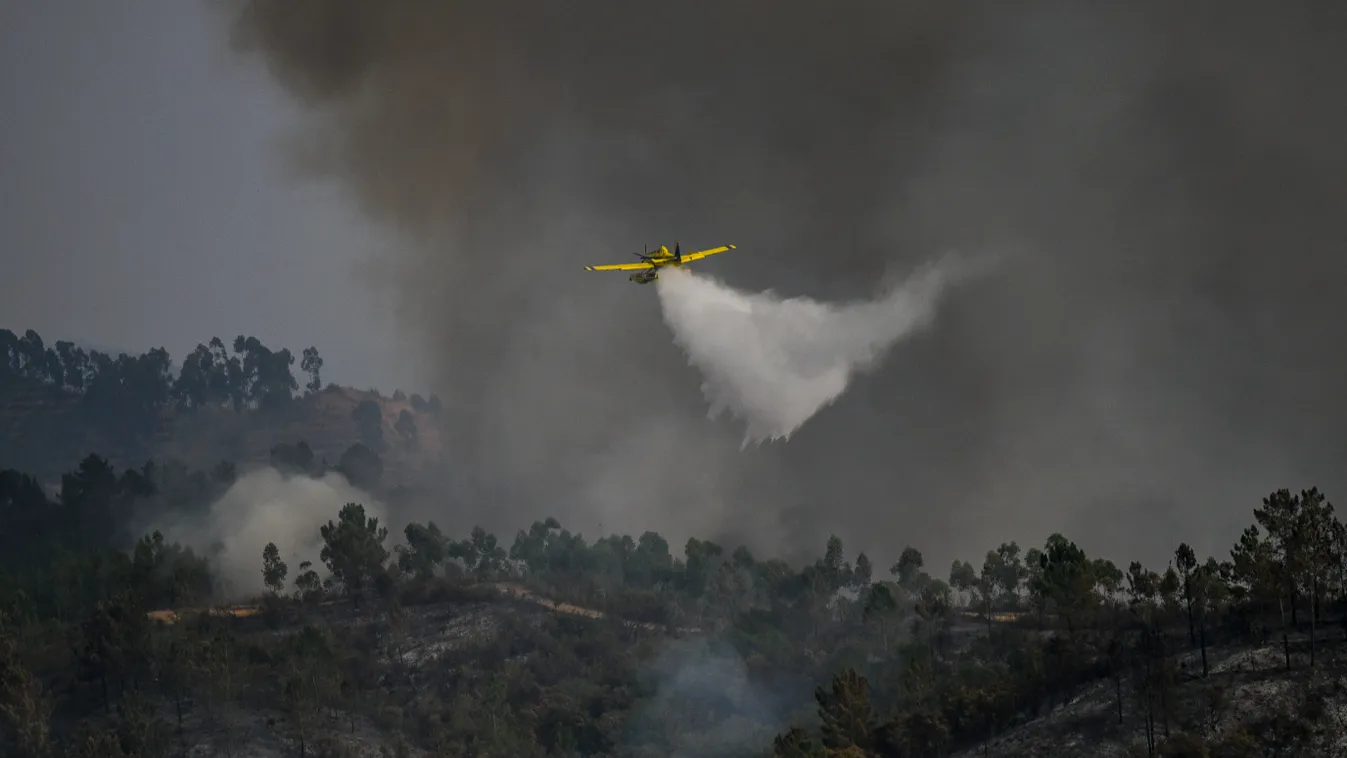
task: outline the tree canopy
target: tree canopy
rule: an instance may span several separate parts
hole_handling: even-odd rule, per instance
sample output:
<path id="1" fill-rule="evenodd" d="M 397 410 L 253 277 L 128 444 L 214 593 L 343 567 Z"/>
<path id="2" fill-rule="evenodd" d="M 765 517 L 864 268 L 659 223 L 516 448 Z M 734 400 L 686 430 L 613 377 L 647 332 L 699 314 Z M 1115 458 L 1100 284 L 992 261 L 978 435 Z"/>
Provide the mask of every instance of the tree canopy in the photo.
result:
<path id="1" fill-rule="evenodd" d="M 139 355 L 118 354 L 114 356 L 61 340 L 49 346 L 36 331 L 29 329 L 21 337 L 7 329 L 0 329 L 0 388 L 27 381 L 81 396 L 89 408 L 113 423 L 143 423 L 165 408 L 188 409 L 214 407 L 276 411 L 283 410 L 295 397 L 300 387 L 293 371 L 295 356 L 286 347 L 275 351 L 254 336 L 237 335 L 228 346 L 219 336 L 199 345 L 183 358 L 175 376 L 171 355 L 160 346 Z M 322 388 L 321 372 L 324 362 L 315 346 L 303 349 L 300 368 L 310 379 L 303 387 L 305 394 L 317 394 Z M 414 394 L 411 403 L 413 411 L 430 413 L 440 406 L 438 397 L 432 395 L 430 402 Z M 414 437 L 414 432 L 398 429 L 400 435 Z M 362 418 L 368 415 L 368 409 L 361 409 Z"/>
<path id="2" fill-rule="evenodd" d="M 245 600 L 258 614 L 237 618 L 201 610 L 240 599 L 220 578 L 220 545 L 179 543 L 145 525 L 205 514 L 237 480 L 238 467 L 227 461 L 200 470 L 169 458 L 121 470 L 100 455 L 86 455 L 51 488 L 22 470 L 0 469 L 0 751 L 7 755 L 160 755 L 213 722 L 222 740 L 239 708 L 265 714 L 297 753 L 334 751 L 337 738 L 372 729 L 428 754 L 892 756 L 1043 753 L 1019 741 L 1049 712 L 1061 723 L 1088 701 L 1103 706 L 1080 717 L 1088 727 L 1145 755 L 1324 754 L 1331 740 L 1347 627 L 1347 530 L 1323 491 L 1280 489 L 1249 503 L 1250 524 L 1221 555 L 1202 555 L 1185 539 L 1165 566 L 1113 562 L 1057 532 L 1032 548 L 1005 541 L 934 576 L 919 548 L 896 540 L 884 557 L 898 556 L 886 573 L 835 535 L 820 536 L 815 558 L 795 564 L 695 535 L 675 545 L 656 531 L 590 538 L 543 514 L 510 536 L 466 524 L 448 507 L 433 520 L 394 520 L 360 502 L 331 502 L 331 517 L 314 526 L 311 555 L 275 536 L 249 560 L 260 593 Z M 397 486 L 377 452 L 357 441 L 334 467 L 383 503 Z M 272 445 L 268 463 L 287 477 L 323 477 L 327 465 L 301 440 Z M 248 342 L 254 371 L 289 362 Z M 212 402 L 233 409 L 229 390 Z"/>

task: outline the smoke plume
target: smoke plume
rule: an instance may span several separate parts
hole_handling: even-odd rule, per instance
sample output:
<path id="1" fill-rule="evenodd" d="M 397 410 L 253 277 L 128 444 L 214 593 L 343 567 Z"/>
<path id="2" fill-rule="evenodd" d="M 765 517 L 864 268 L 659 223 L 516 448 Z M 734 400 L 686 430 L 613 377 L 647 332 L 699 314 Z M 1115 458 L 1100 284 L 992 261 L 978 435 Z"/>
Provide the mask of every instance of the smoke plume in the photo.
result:
<path id="1" fill-rule="evenodd" d="M 1037 544 L 1059 529 L 1093 553 L 1162 564 L 1182 538 L 1201 552 L 1223 552 L 1270 490 L 1318 483 L 1331 494 L 1347 486 L 1339 463 L 1347 454 L 1346 323 L 1331 289 L 1346 279 L 1347 197 L 1347 3 L 993 1 L 989 0 L 584 2 L 361 0 L 261 0 L 233 5 L 235 40 L 303 110 L 283 156 L 303 177 L 335 182 L 390 242 L 367 268 L 435 369 L 436 387 L 455 415 L 452 469 L 459 497 L 436 521 L 509 530 L 550 512 L 576 531 L 660 529 L 675 545 L 689 534 L 740 540 L 771 554 L 795 546 L 816 554 L 830 531 L 882 563 L 909 542 L 926 552 L 928 566 L 979 555 L 1007 538 Z M 738 245 L 699 268 L 745 290 L 802 293 L 826 303 L 863 300 L 882 273 L 947 251 L 1010 247 L 1031 252 L 943 298 L 939 318 L 783 444 L 739 451 L 742 429 L 707 421 L 696 369 L 670 340 L 651 289 L 581 267 L 631 259 L 628 252 L 679 238 L 686 245 Z"/>
<path id="2" fill-rule="evenodd" d="M 367 517 L 380 519 L 387 526 L 384 507 L 364 492 L 351 486 L 341 474 L 329 473 L 318 479 L 302 476 L 286 476 L 272 468 L 264 468 L 243 475 L 211 507 L 208 513 L 198 519 L 169 515 L 170 521 L 149 526 L 147 530 L 158 529 L 168 542 L 176 542 L 210 556 L 223 593 L 230 598 L 253 596 L 265 590 L 261 572 L 263 549 L 268 542 L 274 542 L 289 570 L 287 583 L 298 576 L 300 561 L 311 561 L 321 576 L 327 573 L 319 559 L 322 546 L 320 526 L 335 520 L 343 504 L 350 502 L 363 503 Z M 391 551 L 397 532 L 391 528 L 387 548 Z"/>
<path id="3" fill-rule="evenodd" d="M 948 279 L 950 260 L 926 267 L 876 300 L 837 305 L 800 297 L 783 298 L 770 291 L 746 294 L 712 278 L 671 268 L 656 281 L 663 313 L 675 339 L 706 377 L 701 389 L 711 405 L 711 418 L 727 412 L 747 422 L 744 444 L 787 438 L 810 418 L 843 394 L 856 372 L 870 369 L 895 342 L 931 324 L 940 295 Z"/>
<path id="4" fill-rule="evenodd" d="M 781 730 L 785 717 L 781 703 L 790 697 L 768 691 L 751 680 L 747 665 L 733 647 L 701 638 L 671 641 L 644 674 L 653 686 L 651 696 L 638 702 L 624 726 L 623 746 L 629 754 L 641 755 L 653 745 L 672 746 L 668 754 L 673 758 L 725 758 L 752 754 Z"/>

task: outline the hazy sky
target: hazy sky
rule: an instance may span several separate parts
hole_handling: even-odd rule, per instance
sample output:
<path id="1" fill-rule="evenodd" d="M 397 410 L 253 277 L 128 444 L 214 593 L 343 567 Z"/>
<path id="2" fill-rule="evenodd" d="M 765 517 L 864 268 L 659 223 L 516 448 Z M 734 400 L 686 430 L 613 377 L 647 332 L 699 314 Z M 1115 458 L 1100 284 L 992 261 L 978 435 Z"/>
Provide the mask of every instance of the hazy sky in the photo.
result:
<path id="1" fill-rule="evenodd" d="M 357 385 L 422 390 L 413 351 L 400 349 L 387 306 L 356 281 L 356 264 L 375 249 L 374 236 L 335 186 L 288 181 L 277 158 L 276 142 L 294 111 L 258 67 L 243 65 L 228 49 L 224 23 L 202 3 L 161 0 L 110 3 L 93 0 L 0 3 L 0 245 L 6 265 L 0 280 L 0 325 L 16 330 L 35 327 L 47 340 L 70 339 L 103 348 L 138 352 L 163 345 L 177 358 L 212 336 L 256 335 L 272 348 L 317 346 L 325 360 L 325 378 Z"/>

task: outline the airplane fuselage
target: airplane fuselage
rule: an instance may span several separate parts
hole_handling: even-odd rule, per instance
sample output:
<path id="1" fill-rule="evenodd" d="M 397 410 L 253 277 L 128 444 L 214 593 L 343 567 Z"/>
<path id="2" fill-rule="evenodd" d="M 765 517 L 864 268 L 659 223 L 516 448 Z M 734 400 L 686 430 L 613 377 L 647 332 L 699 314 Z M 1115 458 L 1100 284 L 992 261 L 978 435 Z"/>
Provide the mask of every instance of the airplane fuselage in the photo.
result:
<path id="1" fill-rule="evenodd" d="M 694 252 L 684 255 L 681 251 L 681 246 L 676 243 L 674 251 L 670 251 L 667 246 L 662 245 L 652 253 L 633 253 L 640 259 L 640 263 L 610 264 L 584 267 L 590 271 L 636 270 L 628 278 L 632 283 L 647 284 L 657 281 L 659 269 L 670 266 L 681 268 L 694 261 L 729 250 L 734 249 L 735 245 L 724 245 Z"/>
<path id="2" fill-rule="evenodd" d="M 629 280 L 639 284 L 647 284 L 652 283 L 658 279 L 658 269 L 669 266 L 682 267 L 683 263 L 681 257 L 670 252 L 666 246 L 661 246 L 659 250 L 649 256 L 642 256 L 653 268 L 629 275 Z"/>

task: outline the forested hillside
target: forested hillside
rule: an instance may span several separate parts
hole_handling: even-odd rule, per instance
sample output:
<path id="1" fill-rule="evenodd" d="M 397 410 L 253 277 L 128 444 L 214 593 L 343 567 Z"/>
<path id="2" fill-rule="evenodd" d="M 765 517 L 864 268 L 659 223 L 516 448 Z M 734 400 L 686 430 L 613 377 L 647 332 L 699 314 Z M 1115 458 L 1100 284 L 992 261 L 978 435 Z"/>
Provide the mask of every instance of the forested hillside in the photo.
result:
<path id="1" fill-rule="evenodd" d="M 1063 534 L 1050 535 L 1041 547 L 993 546 L 984 557 L 936 571 L 912 545 L 887 569 L 823 536 L 817 560 L 800 566 L 695 538 L 676 550 L 656 532 L 589 540 L 544 517 L 505 540 L 479 529 L 447 536 L 433 523 L 409 524 L 399 539 L 356 503 L 333 502 L 318 554 L 291 565 L 271 544 L 254 559 L 269 592 L 255 601 L 262 612 L 242 619 L 197 612 L 219 594 L 211 556 L 128 529 L 127 513 L 205 509 L 237 476 L 230 463 L 205 471 L 169 462 L 120 471 L 93 455 L 63 478 L 54 499 L 25 473 L 7 469 L 0 476 L 0 752 L 11 756 L 336 755 L 561 756 L 777 756 L 1114 755 L 1229 756 L 1341 754 L 1347 587 L 1347 531 L 1321 492 L 1281 490 L 1253 503 L 1251 525 L 1226 555 L 1200 556 L 1180 543 L 1168 565 L 1152 567 L 1085 553 Z M 280 449 L 276 464 L 294 477 L 313 476 L 298 445 Z M 149 611 L 179 608 L 176 624 L 150 618 Z M 570 604 L 543 607 L 538 596 Z"/>
<path id="2" fill-rule="evenodd" d="M 342 452 L 358 441 L 384 456 L 390 469 L 407 475 L 440 459 L 444 409 L 438 397 L 396 392 L 388 399 L 373 391 L 358 391 L 322 382 L 323 360 L 314 346 L 304 349 L 297 363 L 305 381 L 302 388 L 295 374 L 296 356 L 287 349 L 272 350 L 255 337 L 237 336 L 229 346 L 218 337 L 200 345 L 175 368 L 169 352 L 159 347 L 138 355 L 109 355 L 60 340 L 50 346 L 32 329 L 21 336 L 0 329 L 0 464 L 32 473 L 46 483 L 94 451 L 120 466 L 136 466 L 149 458 L 172 457 L 203 467 L 225 458 L 240 464 L 265 462 L 275 443 L 304 439 L 319 457 L 334 463 Z"/>

